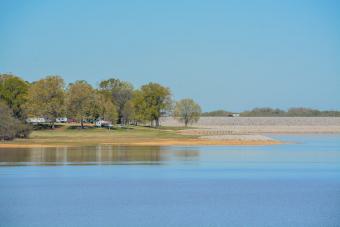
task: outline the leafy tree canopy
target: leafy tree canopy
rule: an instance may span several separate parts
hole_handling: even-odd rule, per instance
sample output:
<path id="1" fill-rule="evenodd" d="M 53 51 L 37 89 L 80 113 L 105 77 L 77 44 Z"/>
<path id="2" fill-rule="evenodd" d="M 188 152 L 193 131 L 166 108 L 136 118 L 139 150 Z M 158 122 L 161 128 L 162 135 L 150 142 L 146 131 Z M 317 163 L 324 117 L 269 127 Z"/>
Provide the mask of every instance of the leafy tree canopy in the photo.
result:
<path id="1" fill-rule="evenodd" d="M 80 80 L 82 81 L 76 81 L 75 83 L 69 84 L 68 88 L 67 89 L 67 94 L 66 103 L 68 116 L 76 118 L 81 121 L 81 127 L 83 128 L 84 127 L 83 122 L 85 119 L 90 118 L 94 116 L 96 111 L 95 111 L 94 107 L 96 106 L 96 97 L 95 90 L 86 81 Z"/>
<path id="2" fill-rule="evenodd" d="M 112 121 L 110 122 L 115 123 L 117 121 L 118 117 L 118 115 L 116 107 L 112 102 L 112 100 L 101 93 L 99 92 L 97 92 L 95 98 L 95 103 L 93 111 L 94 115 L 95 118 L 99 118 L 108 121 Z"/>
<path id="3" fill-rule="evenodd" d="M 124 113 L 125 106 L 129 101 L 132 97 L 133 93 L 133 85 L 128 82 L 117 79 L 112 78 L 110 79 L 101 81 L 99 85 L 99 91 L 106 96 L 110 97 L 115 105 L 118 112 L 118 123 L 123 123 L 127 120 L 125 119 L 124 118 L 125 114 Z"/>
<path id="4" fill-rule="evenodd" d="M 3 100 L 8 106 L 8 107 L 12 109 L 13 113 L 16 118 L 23 119 L 25 116 L 23 106 L 26 101 L 26 97 L 28 90 L 29 84 L 18 77 L 14 75 L 8 74 L 0 74 L 0 100 Z"/>
<path id="5" fill-rule="evenodd" d="M 186 127 L 189 124 L 191 124 L 198 121 L 200 117 L 201 113 L 201 107 L 191 99 L 183 99 L 179 101 L 176 104 L 174 112 L 174 117 L 175 117 L 180 121 L 184 123 Z"/>
<path id="6" fill-rule="evenodd" d="M 28 114 L 32 116 L 38 116 L 45 117 L 49 118 L 52 122 L 52 127 L 54 126 L 53 122 L 54 122 L 56 118 L 61 116 L 65 113 L 64 106 L 64 100 L 65 96 L 64 85 L 64 80 L 59 76 L 48 76 L 38 81 L 37 81 L 31 85 L 28 91 L 26 107 Z"/>
<path id="7" fill-rule="evenodd" d="M 14 117 L 12 112 L 10 108 L 3 102 L 0 101 L 0 140 L 11 140 L 15 138 L 23 138 L 28 137 L 29 134 L 31 130 L 30 130 L 29 126 L 26 125 Z"/>
<path id="8" fill-rule="evenodd" d="M 141 113 L 144 117 L 152 122 L 155 121 L 157 128 L 159 125 L 159 119 L 162 115 L 163 114 L 170 110 L 172 106 L 171 95 L 170 89 L 161 85 L 157 83 L 151 83 L 144 85 L 141 87 L 139 95 L 142 103 L 140 106 Z"/>

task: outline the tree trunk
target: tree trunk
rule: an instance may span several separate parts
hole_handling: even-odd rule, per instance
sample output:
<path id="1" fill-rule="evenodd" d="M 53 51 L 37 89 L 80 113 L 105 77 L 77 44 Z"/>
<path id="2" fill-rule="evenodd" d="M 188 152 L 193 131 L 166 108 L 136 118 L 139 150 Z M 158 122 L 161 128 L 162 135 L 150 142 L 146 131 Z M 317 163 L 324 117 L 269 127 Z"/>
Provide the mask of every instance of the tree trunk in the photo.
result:
<path id="1" fill-rule="evenodd" d="M 53 130 L 55 127 L 55 123 L 53 121 L 51 127 Z"/>
<path id="2" fill-rule="evenodd" d="M 120 124 L 122 124 L 123 118 L 122 114 L 118 114 L 118 119 L 117 123 Z"/>
<path id="3" fill-rule="evenodd" d="M 84 128 L 83 119 L 81 119 L 81 128 L 83 129 Z"/>
<path id="4" fill-rule="evenodd" d="M 156 124 L 156 128 L 158 128 L 160 126 L 159 119 L 160 118 L 156 118 L 155 120 Z"/>

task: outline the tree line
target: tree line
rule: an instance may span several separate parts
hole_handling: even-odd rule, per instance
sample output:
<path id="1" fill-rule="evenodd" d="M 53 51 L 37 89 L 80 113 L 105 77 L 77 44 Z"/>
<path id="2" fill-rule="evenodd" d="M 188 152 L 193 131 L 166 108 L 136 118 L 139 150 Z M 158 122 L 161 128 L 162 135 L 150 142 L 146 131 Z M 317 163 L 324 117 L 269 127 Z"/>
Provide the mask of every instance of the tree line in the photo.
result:
<path id="1" fill-rule="evenodd" d="M 242 112 L 240 114 L 241 117 L 340 117 L 340 111 L 331 110 L 327 110 L 323 111 L 315 109 L 302 107 L 298 107 L 290 108 L 286 111 L 281 109 L 265 107 L 266 108 L 254 108 L 254 109 Z M 227 116 L 232 116 L 233 112 L 222 110 L 218 110 L 216 111 L 206 112 L 202 113 L 201 117 L 202 116 L 220 116 L 218 117 Z"/>
<path id="2" fill-rule="evenodd" d="M 37 81 L 30 83 L 17 76 L 10 74 L 0 74 L 0 120 L 4 114 L 11 119 L 15 128 L 19 128 L 19 124 L 24 127 L 24 120 L 29 117 L 43 117 L 50 120 L 51 126 L 54 129 L 54 123 L 58 117 L 66 116 L 77 120 L 84 129 L 84 122 L 90 119 L 100 119 L 112 122 L 114 124 L 149 124 L 153 127 L 160 127 L 160 117 L 166 115 L 172 115 L 176 117 L 186 125 L 197 121 L 201 113 L 201 109 L 199 105 L 191 99 L 184 99 L 177 102 L 173 102 L 170 88 L 157 83 L 150 83 L 143 85 L 136 90 L 131 83 L 114 78 L 100 81 L 98 87 L 94 87 L 84 80 L 79 80 L 66 85 L 62 77 L 55 75 L 45 77 Z M 4 124 L 0 121 L 1 130 L 4 130 Z M 0 134 L 0 139 L 5 139 L 5 137 Z"/>
<path id="3" fill-rule="evenodd" d="M 315 109 L 302 107 L 292 107 L 294 108 L 290 108 L 286 111 L 281 109 L 275 108 L 277 109 L 269 108 L 255 108 L 249 111 L 245 111 L 240 114 L 240 116 L 249 117 L 302 117 L 339 117 L 340 115 L 340 111 L 330 110 L 323 111 Z"/>
<path id="4" fill-rule="evenodd" d="M 231 116 L 233 112 L 222 110 L 214 110 L 216 111 L 204 112 L 202 113 L 201 116 L 206 117 L 226 117 Z"/>

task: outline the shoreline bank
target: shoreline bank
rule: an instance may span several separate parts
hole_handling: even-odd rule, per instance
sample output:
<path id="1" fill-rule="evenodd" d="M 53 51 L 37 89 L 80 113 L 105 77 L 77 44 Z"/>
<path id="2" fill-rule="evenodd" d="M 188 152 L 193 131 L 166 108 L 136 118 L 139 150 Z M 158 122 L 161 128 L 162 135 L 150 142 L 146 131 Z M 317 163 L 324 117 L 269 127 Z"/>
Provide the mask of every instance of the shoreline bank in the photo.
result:
<path id="1" fill-rule="evenodd" d="M 282 144 L 282 141 L 272 140 L 246 140 L 236 139 L 230 140 L 194 139 L 186 139 L 176 140 L 171 139 L 167 140 L 158 140 L 150 141 L 150 140 L 130 142 L 110 142 L 87 144 L 72 143 L 58 144 L 44 144 L 16 143 L 0 143 L 0 149 L 11 148 L 53 148 L 63 147 L 86 146 L 102 145 L 123 146 L 258 146 L 273 145 Z"/>

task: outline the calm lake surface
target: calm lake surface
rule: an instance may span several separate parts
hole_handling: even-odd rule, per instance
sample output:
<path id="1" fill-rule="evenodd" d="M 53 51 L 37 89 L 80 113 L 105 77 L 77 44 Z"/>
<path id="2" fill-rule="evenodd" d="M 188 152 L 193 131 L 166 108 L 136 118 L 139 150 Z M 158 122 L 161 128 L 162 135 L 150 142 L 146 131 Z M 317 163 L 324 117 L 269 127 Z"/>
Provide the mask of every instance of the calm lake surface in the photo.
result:
<path id="1" fill-rule="evenodd" d="M 103 146 L 74 148 L 42 149 L 0 149 L 0 226 L 340 226 L 340 135 L 281 135 L 274 138 L 295 143 L 271 146 L 193 147 L 121 147 Z"/>

